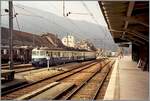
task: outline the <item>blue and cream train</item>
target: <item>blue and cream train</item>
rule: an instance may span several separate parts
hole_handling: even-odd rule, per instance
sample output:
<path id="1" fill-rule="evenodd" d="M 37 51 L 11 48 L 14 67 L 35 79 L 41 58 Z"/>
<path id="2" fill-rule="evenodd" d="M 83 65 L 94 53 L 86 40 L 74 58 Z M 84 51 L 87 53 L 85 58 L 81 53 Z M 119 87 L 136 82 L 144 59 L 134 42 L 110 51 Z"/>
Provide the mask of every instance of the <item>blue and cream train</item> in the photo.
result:
<path id="1" fill-rule="evenodd" d="M 36 67 L 43 67 L 47 66 L 48 61 L 47 63 L 48 59 L 49 60 L 49 64 L 50 66 L 53 65 L 64 64 L 62 63 L 76 62 L 83 61 L 92 60 L 96 59 L 96 52 L 94 51 L 77 50 L 72 50 L 56 49 L 38 49 L 36 48 L 32 50 L 32 65 Z"/>

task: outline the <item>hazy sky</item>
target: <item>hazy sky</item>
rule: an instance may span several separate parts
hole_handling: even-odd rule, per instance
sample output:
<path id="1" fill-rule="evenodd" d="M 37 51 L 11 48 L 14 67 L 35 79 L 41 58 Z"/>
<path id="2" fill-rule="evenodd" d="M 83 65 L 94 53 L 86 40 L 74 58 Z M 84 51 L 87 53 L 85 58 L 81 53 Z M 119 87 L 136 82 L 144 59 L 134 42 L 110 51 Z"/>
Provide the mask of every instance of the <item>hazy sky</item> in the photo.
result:
<path id="1" fill-rule="evenodd" d="M 72 14 L 68 16 L 70 19 L 83 20 L 94 23 L 99 24 L 105 26 L 107 26 L 104 19 L 99 6 L 98 1 L 65 1 L 65 11 L 66 13 L 70 12 L 75 13 L 81 13 L 79 14 Z M 31 7 L 40 9 L 46 11 L 56 14 L 60 16 L 63 16 L 63 2 L 61 1 L 14 1 L 14 8 L 16 4 L 17 5 L 23 5 Z M 3 0 L 2 5 L 2 11 L 3 9 L 3 8 L 7 7 L 8 2 L 5 1 L 5 3 Z M 93 15 L 93 18 L 90 14 L 90 11 Z M 3 11 L 2 14 L 4 13 Z M 82 15 L 85 14 L 87 15 Z M 97 23 L 96 22 L 97 20 Z"/>

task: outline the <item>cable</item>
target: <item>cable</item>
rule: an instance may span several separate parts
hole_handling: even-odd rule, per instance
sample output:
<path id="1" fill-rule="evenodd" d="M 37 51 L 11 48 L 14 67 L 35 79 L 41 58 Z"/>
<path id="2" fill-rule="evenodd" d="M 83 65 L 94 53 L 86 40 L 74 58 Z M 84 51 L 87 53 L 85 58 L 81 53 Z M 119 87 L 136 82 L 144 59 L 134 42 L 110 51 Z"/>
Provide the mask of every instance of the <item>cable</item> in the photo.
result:
<path id="1" fill-rule="evenodd" d="M 16 20 L 16 21 L 19 31 L 21 31 L 20 28 L 18 20 L 17 15 L 15 16 Z M 14 14 L 16 14 L 15 9 L 13 6 Z"/>
<path id="2" fill-rule="evenodd" d="M 91 17 L 98 25 L 100 29 L 102 28 L 99 24 L 98 22 L 95 18 L 93 14 L 84 2 L 83 0 L 82 3 L 85 8 L 89 13 Z M 109 39 L 107 36 L 107 34 L 105 34 L 105 39 L 108 40 L 106 39 L 110 40 Z"/>
<path id="3" fill-rule="evenodd" d="M 34 13 L 34 17 L 35 16 L 45 20 L 52 22 L 52 23 L 61 27 L 64 29 L 66 29 L 66 28 L 58 24 L 57 23 L 50 20 L 42 16 L 38 15 Z M 33 16 L 33 13 L 34 12 L 29 11 L 22 7 L 18 7 L 21 8 L 27 11 L 32 13 L 32 15 L 29 16 Z M 62 31 L 65 32 L 66 34 L 66 31 Z M 17 4 L 16 6 L 18 6 Z M 58 26 L 58 28 L 59 28 L 59 27 Z M 68 30 L 68 29 L 67 28 L 67 30 Z"/>
<path id="4" fill-rule="evenodd" d="M 81 29 L 71 20 L 68 18 L 67 18 L 69 22 L 70 20 L 70 24 L 71 23 L 75 26 L 76 26 L 77 29 L 82 33 Z M 84 37 L 81 33 L 81 35 L 77 33 L 79 36 L 80 39 L 80 36 Z M 85 33 L 85 32 L 84 31 L 84 33 Z"/>
<path id="5" fill-rule="evenodd" d="M 63 17 L 68 21 L 70 22 L 68 23 L 74 24 L 72 25 L 76 26 L 77 30 L 78 28 L 81 33 L 83 32 L 81 30 L 73 21 L 66 17 Z M 80 37 L 85 37 L 80 35 L 81 34 L 75 33 L 79 35 L 80 36 L 76 36 L 80 39 L 82 38 Z M 54 9 L 58 10 L 58 8 L 53 5 L 50 5 L 54 7 Z M 74 32 L 73 31 L 73 33 L 74 33 Z"/>
<path id="6" fill-rule="evenodd" d="M 38 17 L 45 20 L 52 22 L 54 24 L 59 26 L 63 28 L 64 30 L 64 27 L 54 22 L 49 20 L 50 19 L 45 18 L 42 16 L 38 15 L 34 13 L 35 14 L 33 15 L 33 12 L 30 11 L 22 7 L 20 7 L 17 5 L 15 5 L 15 6 L 24 10 L 28 12 L 32 13 L 31 15 L 27 14 L 22 14 L 21 12 L 21 15 L 29 16 Z M 63 32 L 67 33 L 66 32 L 66 31 L 63 30 Z M 19 12 L 19 14 L 20 14 L 20 13 Z M 60 29 L 59 27 L 58 28 Z M 65 27 L 65 29 L 66 29 L 66 28 Z M 61 30 L 62 30 L 63 29 L 61 29 Z"/>

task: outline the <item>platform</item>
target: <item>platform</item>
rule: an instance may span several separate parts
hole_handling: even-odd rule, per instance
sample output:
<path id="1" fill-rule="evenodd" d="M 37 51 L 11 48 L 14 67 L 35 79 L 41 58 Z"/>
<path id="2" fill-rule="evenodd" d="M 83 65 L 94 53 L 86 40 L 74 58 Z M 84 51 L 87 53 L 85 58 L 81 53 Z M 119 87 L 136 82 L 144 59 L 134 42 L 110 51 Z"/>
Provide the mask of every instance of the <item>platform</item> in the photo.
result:
<path id="1" fill-rule="evenodd" d="M 7 82 L 6 82 L 3 84 L 1 84 L 1 90 L 2 92 L 8 90 L 12 89 L 12 88 L 20 86 L 27 83 L 27 81 L 26 80 L 18 79 L 14 79 L 14 80 Z"/>
<path id="2" fill-rule="evenodd" d="M 109 84 L 104 97 L 104 100 L 148 100 L 149 98 L 149 72 L 145 71 L 140 70 L 142 69 L 137 68 L 137 63 L 136 63 L 131 60 L 131 56 L 125 56 L 121 59 L 116 58 L 116 62 L 113 69 Z"/>

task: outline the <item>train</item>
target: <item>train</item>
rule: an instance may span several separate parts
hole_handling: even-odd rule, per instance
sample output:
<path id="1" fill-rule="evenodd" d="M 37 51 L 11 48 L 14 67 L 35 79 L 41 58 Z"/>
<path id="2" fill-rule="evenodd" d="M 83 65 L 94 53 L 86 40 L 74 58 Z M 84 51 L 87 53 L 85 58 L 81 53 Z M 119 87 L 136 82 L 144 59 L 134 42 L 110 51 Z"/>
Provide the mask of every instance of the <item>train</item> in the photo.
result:
<path id="1" fill-rule="evenodd" d="M 46 67 L 47 65 L 51 66 L 54 65 L 58 65 L 67 63 L 72 62 L 76 62 L 87 61 L 96 59 L 96 51 L 79 50 L 70 50 L 60 49 L 56 49 L 40 48 L 36 48 L 32 50 L 32 65 L 35 67 Z"/>
<path id="2" fill-rule="evenodd" d="M 14 63 L 29 63 L 31 60 L 32 48 L 27 46 L 14 46 L 13 49 L 13 59 Z M 1 63 L 3 64 L 7 64 L 9 61 L 10 56 L 9 51 L 9 46 L 1 46 Z"/>

